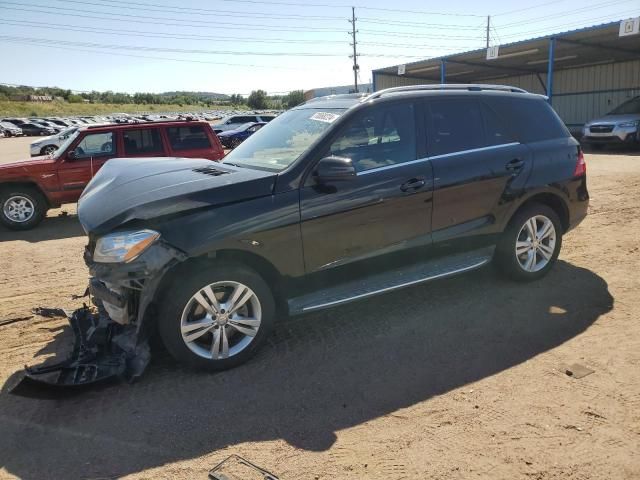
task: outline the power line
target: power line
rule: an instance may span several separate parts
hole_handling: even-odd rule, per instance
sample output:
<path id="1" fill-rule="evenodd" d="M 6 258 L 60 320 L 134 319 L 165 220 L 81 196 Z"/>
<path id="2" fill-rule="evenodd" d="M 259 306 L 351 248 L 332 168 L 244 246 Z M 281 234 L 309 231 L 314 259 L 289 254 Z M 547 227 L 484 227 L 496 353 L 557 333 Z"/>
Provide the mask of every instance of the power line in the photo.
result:
<path id="1" fill-rule="evenodd" d="M 101 27 L 98 28 L 78 26 L 66 24 L 49 23 L 45 25 L 41 23 L 36 22 L 12 20 L 6 21 L 0 19 L 0 24 L 15 26 L 24 26 L 48 29 L 59 31 L 81 32 L 103 34 L 123 34 L 134 36 L 149 38 L 162 38 L 176 40 L 189 40 L 206 41 L 215 40 L 221 42 L 248 42 L 298 44 L 317 45 L 318 40 L 309 40 L 277 38 L 241 37 L 227 36 L 223 37 L 192 34 L 168 34 L 156 32 L 142 31 L 137 31 L 122 29 L 112 29 Z M 323 43 L 344 44 L 342 40 L 323 40 Z"/>
<path id="2" fill-rule="evenodd" d="M 560 33 L 565 30 L 559 30 L 578 26 L 582 26 L 584 27 L 586 23 L 597 22 L 599 24 L 603 23 L 602 16 L 601 18 L 590 20 L 582 20 L 575 22 L 558 25 L 553 26 L 545 27 L 545 30 L 550 31 L 554 33 Z M 532 30 L 523 32 L 519 32 L 505 35 L 502 35 L 503 38 L 511 38 L 530 35 L 535 34 L 540 34 L 540 28 L 535 29 L 537 30 Z M 634 11 L 622 13 L 614 14 L 610 16 L 616 15 L 618 17 L 635 14 L 638 12 L 634 10 Z"/>
<path id="3" fill-rule="evenodd" d="M 341 57 L 342 55 L 338 54 L 303 52 L 267 52 L 245 51 L 204 50 L 198 49 L 187 49 L 169 48 L 153 47 L 130 45 L 105 44 L 86 42 L 80 42 L 50 39 L 41 38 L 0 35 L 0 40 L 8 40 L 29 41 L 35 43 L 47 43 L 70 46 L 77 46 L 90 48 L 111 49 L 116 49 L 171 53 L 182 53 L 195 54 L 253 56 L 289 56 L 312 57 Z"/>
<path id="4" fill-rule="evenodd" d="M 143 31 L 137 31 L 121 29 L 97 28 L 87 28 L 66 24 L 50 24 L 44 25 L 38 22 L 20 21 L 6 21 L 0 20 L 0 24 L 15 26 L 21 26 L 36 27 L 39 29 L 48 29 L 58 31 L 63 31 L 102 34 L 108 35 L 121 34 L 146 38 L 155 38 L 176 40 L 205 41 L 215 40 L 221 42 L 232 42 L 236 43 L 251 42 L 271 43 L 280 44 L 282 43 L 287 44 L 293 43 L 307 45 L 316 45 L 318 40 L 307 40 L 276 38 L 271 38 L 267 39 L 255 37 L 221 37 L 191 34 L 168 34 Z M 473 48 L 476 46 L 471 45 L 457 46 L 447 45 L 405 44 L 399 43 L 377 42 L 359 41 L 358 44 L 379 47 L 418 49 L 438 49 L 459 50 L 465 48 Z M 339 44 L 344 45 L 344 42 L 340 40 L 323 40 L 323 43 Z"/>
<path id="5" fill-rule="evenodd" d="M 113 18 L 96 15 L 90 15 L 74 13 L 65 13 L 13 7 L 5 7 L 6 10 L 20 11 L 34 13 L 41 13 L 71 17 L 97 19 L 101 20 L 129 22 L 178 27 L 191 27 L 200 28 L 211 27 L 211 22 L 190 23 L 186 20 L 179 20 L 184 23 L 161 22 L 147 19 L 158 17 L 154 17 L 131 15 L 122 15 L 128 18 Z M 218 29 L 243 30 L 251 29 L 258 31 L 298 32 L 319 33 L 341 33 L 343 30 L 315 27 L 287 27 L 277 26 L 237 24 L 243 26 L 239 27 L 222 26 L 219 22 L 215 24 Z M 361 31 L 378 35 L 382 34 L 404 38 L 430 38 L 458 40 L 460 39 L 475 40 L 477 37 L 447 35 L 441 34 L 437 35 L 407 34 L 402 32 L 385 30 L 363 30 Z M 85 11 L 91 13 L 105 13 L 101 12 Z M 14 4 L 14 2 L 3 2 Z"/>
<path id="6" fill-rule="evenodd" d="M 541 7 L 545 6 L 559 3 L 567 0 L 553 0 L 548 2 L 534 5 L 532 6 L 519 9 L 517 9 L 505 12 L 495 13 L 491 16 L 499 16 L 510 15 L 514 13 L 517 13 L 534 9 L 538 9 Z"/>
<path id="7" fill-rule="evenodd" d="M 115 56 L 138 58 L 157 60 L 172 61 L 185 63 L 204 64 L 223 66 L 248 67 L 253 68 L 261 68 L 281 70 L 299 71 L 300 69 L 277 66 L 272 66 L 253 64 L 239 64 L 223 62 L 188 59 L 152 56 L 140 55 L 134 54 L 118 53 L 107 51 L 101 51 L 70 47 L 57 45 L 43 44 L 38 44 L 38 46 L 47 48 L 62 49 L 70 51 L 76 51 L 96 54 L 96 53 Z M 30 45 L 34 43 L 28 41 L 6 40 L 6 42 Z"/>
<path id="8" fill-rule="evenodd" d="M 484 15 L 470 14 L 458 13 L 425 11 L 407 10 L 392 8 L 371 7 L 367 6 L 357 6 L 356 4 L 356 8 L 367 10 L 389 12 L 395 12 L 426 15 L 435 16 L 464 17 L 471 17 L 484 18 Z M 223 0 L 226 1 L 233 1 L 231 0 Z"/>
<path id="9" fill-rule="evenodd" d="M 464 40 L 476 40 L 483 37 L 479 35 L 477 36 L 464 36 L 436 34 L 434 35 L 414 33 L 406 33 L 394 31 L 380 30 L 373 30 L 363 29 L 359 31 L 364 33 L 377 34 L 383 34 L 389 36 L 404 38 L 441 39 Z"/>
<path id="10" fill-rule="evenodd" d="M 225 28 L 219 26 L 230 26 L 236 28 L 261 30 L 268 29 L 266 30 L 293 31 L 302 31 L 333 32 L 340 33 L 342 30 L 320 27 L 298 27 L 288 26 L 284 29 L 276 25 L 254 24 L 223 22 L 216 22 L 216 27 L 221 28 Z M 156 17 L 145 15 L 144 16 L 121 13 L 114 14 L 114 13 L 89 10 L 83 12 L 102 15 L 107 15 L 116 18 L 100 17 L 108 20 L 119 20 L 122 18 L 128 18 L 135 19 L 136 22 L 146 19 L 159 20 L 172 20 L 175 22 L 194 22 L 201 25 L 185 24 L 172 24 L 178 26 L 211 26 L 210 21 L 185 20 L 162 17 Z M 76 9 L 57 7 L 51 7 L 46 5 L 32 4 L 28 4 L 28 6 L 33 6 L 37 8 L 43 8 L 51 10 L 62 10 L 76 12 Z M 72 14 L 46 11 L 41 11 L 38 13 L 43 13 L 61 15 L 67 16 Z M 23 4 L 15 2 L 5 2 L 3 4 L 23 6 Z M 6 9 L 28 11 L 30 10 L 12 7 Z M 72 15 L 75 16 L 82 16 L 77 14 Z"/>
<path id="11" fill-rule="evenodd" d="M 89 5 L 105 7 L 104 3 L 110 3 L 120 5 L 125 5 L 128 9 L 159 12 L 177 14 L 188 14 L 195 13 L 202 15 L 220 17 L 256 18 L 273 19 L 294 19 L 331 20 L 342 20 L 344 17 L 332 16 L 290 14 L 274 14 L 259 12 L 247 12 L 224 10 L 196 8 L 175 7 L 166 5 L 153 4 L 138 2 L 131 2 L 119 0 L 103 0 L 99 3 L 86 1 L 74 0 L 54 0 L 59 2 L 85 5 Z M 160 7 L 158 8 L 145 8 L 147 7 Z"/>
<path id="12" fill-rule="evenodd" d="M 478 27 L 474 26 L 467 25 L 451 24 L 430 24 L 418 22 L 413 22 L 399 21 L 383 19 L 378 19 L 367 17 L 359 17 L 359 21 L 363 23 L 378 24 L 388 25 L 407 26 L 425 27 L 439 29 L 447 29 L 470 30 L 477 30 Z"/>
<path id="13" fill-rule="evenodd" d="M 569 10 L 556 13 L 552 15 L 547 15 L 540 17 L 536 17 L 525 20 L 518 21 L 509 23 L 502 25 L 502 28 L 508 28 L 513 26 L 517 26 L 525 24 L 537 23 L 553 18 L 567 14 L 579 14 L 586 13 L 613 5 L 617 5 L 631 1 L 635 2 L 638 0 L 615 0 L 591 6 L 584 6 L 579 13 L 574 10 Z"/>

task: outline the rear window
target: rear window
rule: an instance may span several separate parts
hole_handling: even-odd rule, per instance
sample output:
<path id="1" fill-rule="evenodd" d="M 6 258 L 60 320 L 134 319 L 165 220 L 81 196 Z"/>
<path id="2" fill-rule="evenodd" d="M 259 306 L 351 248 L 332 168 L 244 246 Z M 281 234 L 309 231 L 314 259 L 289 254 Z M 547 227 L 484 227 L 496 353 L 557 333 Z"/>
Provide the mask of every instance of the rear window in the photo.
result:
<path id="1" fill-rule="evenodd" d="M 156 153 L 162 153 L 163 151 L 159 130 L 157 129 L 139 129 L 133 130 L 125 131 L 123 135 L 124 147 L 124 151 L 126 155 L 130 155 Z"/>
<path id="2" fill-rule="evenodd" d="M 513 133 L 519 141 L 527 143 L 569 137 L 570 133 L 551 106 L 543 98 L 519 98 L 515 95 L 507 97 L 487 97 L 486 101 Z"/>
<path id="3" fill-rule="evenodd" d="M 487 146 L 485 141 L 483 119 L 479 104 L 475 99 L 449 99 L 430 101 L 429 103 L 427 123 L 428 127 L 428 139 L 429 151 L 431 155 L 440 155 L 475 149 Z"/>
<path id="4" fill-rule="evenodd" d="M 211 145 L 203 125 L 192 125 L 194 126 L 174 127 L 168 127 L 167 132 L 172 149 L 177 150 L 202 149 L 211 148 Z"/>

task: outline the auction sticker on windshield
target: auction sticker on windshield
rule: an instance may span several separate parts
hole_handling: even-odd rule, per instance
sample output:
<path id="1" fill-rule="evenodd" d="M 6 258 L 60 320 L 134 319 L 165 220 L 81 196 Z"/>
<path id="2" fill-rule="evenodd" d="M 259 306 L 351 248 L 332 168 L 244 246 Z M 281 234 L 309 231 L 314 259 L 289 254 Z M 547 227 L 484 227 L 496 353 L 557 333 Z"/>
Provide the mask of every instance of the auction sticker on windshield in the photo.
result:
<path id="1" fill-rule="evenodd" d="M 339 116 L 339 115 L 333 113 L 325 112 L 315 112 L 310 118 L 310 119 L 318 121 L 327 123 L 331 123 L 335 121 Z"/>

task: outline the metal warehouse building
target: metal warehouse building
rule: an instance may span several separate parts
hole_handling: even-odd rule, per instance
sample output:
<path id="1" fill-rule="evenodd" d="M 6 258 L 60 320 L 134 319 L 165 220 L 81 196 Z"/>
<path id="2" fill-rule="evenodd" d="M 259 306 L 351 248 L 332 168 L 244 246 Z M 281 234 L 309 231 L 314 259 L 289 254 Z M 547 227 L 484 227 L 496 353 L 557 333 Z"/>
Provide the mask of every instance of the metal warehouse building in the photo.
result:
<path id="1" fill-rule="evenodd" d="M 373 75 L 374 91 L 390 87 L 423 84 L 454 83 L 486 83 L 510 85 L 526 89 L 531 92 L 547 95 L 553 106 L 572 131 L 577 132 L 587 120 L 603 115 L 627 99 L 640 94 L 640 18 L 636 18 L 537 38 L 483 49 L 374 70 Z"/>

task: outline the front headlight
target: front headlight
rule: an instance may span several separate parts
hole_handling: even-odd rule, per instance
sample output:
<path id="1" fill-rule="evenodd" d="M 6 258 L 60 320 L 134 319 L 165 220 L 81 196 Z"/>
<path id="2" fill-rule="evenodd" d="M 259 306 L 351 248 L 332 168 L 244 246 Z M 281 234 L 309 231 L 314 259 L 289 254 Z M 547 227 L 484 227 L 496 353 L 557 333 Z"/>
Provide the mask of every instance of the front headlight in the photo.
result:
<path id="1" fill-rule="evenodd" d="M 621 123 L 616 126 L 626 128 L 629 127 L 634 127 L 638 126 L 639 121 L 631 121 L 627 122 Z"/>
<path id="2" fill-rule="evenodd" d="M 94 253 L 93 260 L 100 263 L 124 263 L 132 261 L 141 254 L 161 236 L 158 232 L 151 230 L 141 230 L 137 231 L 127 231 L 119 232 L 107 235 L 98 239 Z"/>

